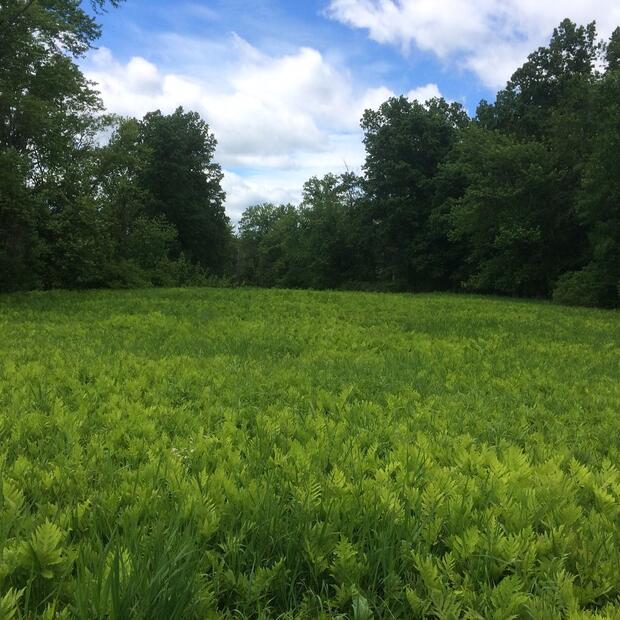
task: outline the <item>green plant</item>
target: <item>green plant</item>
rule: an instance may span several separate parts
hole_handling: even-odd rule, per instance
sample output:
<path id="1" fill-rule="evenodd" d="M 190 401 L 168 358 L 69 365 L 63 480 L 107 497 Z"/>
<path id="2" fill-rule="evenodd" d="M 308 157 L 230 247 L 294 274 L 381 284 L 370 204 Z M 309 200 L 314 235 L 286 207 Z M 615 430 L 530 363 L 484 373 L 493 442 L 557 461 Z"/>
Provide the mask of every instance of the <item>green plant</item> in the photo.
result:
<path id="1" fill-rule="evenodd" d="M 241 618 L 599 618 L 616 617 L 620 608 L 620 418 L 620 336 L 617 312 L 459 295 L 410 295 L 212 288 L 15 294 L 0 299 L 0 618 L 166 619 Z"/>

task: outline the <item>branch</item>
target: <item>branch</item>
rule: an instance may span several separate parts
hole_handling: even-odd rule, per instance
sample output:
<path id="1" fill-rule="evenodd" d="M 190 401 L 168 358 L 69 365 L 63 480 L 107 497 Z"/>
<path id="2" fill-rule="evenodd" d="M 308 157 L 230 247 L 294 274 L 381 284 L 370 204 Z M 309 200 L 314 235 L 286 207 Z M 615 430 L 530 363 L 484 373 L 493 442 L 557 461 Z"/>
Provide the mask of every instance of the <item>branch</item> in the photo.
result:
<path id="1" fill-rule="evenodd" d="M 36 1 L 37 0 L 27 0 L 24 6 L 19 10 L 2 25 L 0 21 L 0 34 L 2 34 L 8 29 L 24 14 L 25 14 Z"/>

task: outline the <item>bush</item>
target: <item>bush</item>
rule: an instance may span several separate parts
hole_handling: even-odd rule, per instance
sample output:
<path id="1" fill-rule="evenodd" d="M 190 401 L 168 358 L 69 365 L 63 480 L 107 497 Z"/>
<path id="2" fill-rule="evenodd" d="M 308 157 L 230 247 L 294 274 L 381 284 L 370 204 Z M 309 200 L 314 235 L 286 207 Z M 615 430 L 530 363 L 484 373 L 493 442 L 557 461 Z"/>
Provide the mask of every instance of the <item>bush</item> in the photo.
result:
<path id="1" fill-rule="evenodd" d="M 599 268 L 594 262 L 579 271 L 568 272 L 559 278 L 553 291 L 553 301 L 558 304 L 591 307 L 614 307 L 618 305 L 619 292 L 617 283 L 611 282 L 605 271 Z"/>

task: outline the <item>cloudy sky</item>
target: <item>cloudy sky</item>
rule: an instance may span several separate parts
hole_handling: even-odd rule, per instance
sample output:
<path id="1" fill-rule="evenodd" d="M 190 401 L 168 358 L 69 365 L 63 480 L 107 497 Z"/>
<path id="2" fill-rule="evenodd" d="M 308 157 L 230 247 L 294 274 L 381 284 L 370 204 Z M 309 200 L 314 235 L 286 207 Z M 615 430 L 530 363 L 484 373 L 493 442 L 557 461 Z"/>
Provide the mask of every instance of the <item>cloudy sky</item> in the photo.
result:
<path id="1" fill-rule="evenodd" d="M 531 50 L 547 41 L 554 27 L 566 16 L 582 24 L 596 19 L 601 35 L 608 35 L 620 22 L 620 0 L 563 0 L 559 2 L 533 0 L 287 0 L 126 0 L 122 7 L 103 16 L 103 38 L 83 64 L 88 77 L 96 82 L 109 111 L 139 117 L 154 109 L 170 112 L 180 105 L 199 112 L 208 121 L 218 140 L 217 158 L 224 170 L 228 214 L 236 221 L 245 207 L 262 201 L 297 202 L 303 182 L 312 175 L 360 169 L 364 157 L 358 120 L 366 107 L 375 107 L 394 93 L 424 100 L 440 95 L 461 102 L 472 112 L 481 98 L 491 99 Z"/>

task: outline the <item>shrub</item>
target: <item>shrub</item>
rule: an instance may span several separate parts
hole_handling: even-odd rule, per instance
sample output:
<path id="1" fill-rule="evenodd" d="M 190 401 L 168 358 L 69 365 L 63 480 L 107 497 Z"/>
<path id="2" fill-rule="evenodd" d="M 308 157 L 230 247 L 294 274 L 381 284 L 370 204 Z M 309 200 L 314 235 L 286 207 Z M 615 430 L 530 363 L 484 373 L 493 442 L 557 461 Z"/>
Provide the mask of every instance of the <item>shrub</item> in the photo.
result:
<path id="1" fill-rule="evenodd" d="M 604 272 L 595 263 L 591 263 L 583 269 L 579 271 L 568 272 L 559 278 L 553 291 L 553 301 L 559 304 L 576 306 L 595 307 L 601 306 L 606 307 L 617 307 L 619 294 L 617 284 L 609 281 Z"/>

